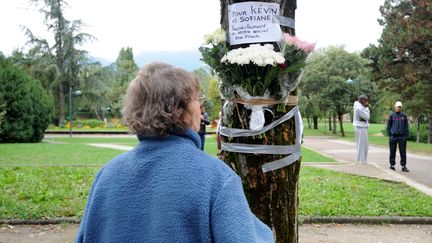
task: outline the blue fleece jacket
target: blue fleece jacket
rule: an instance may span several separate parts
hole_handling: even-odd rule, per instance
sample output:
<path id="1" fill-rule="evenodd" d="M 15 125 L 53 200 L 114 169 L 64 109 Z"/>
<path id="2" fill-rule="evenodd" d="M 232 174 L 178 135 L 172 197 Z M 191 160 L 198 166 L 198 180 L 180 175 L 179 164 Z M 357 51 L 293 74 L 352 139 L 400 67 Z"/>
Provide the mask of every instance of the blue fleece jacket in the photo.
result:
<path id="1" fill-rule="evenodd" d="M 250 210 L 244 194 L 240 178 L 223 162 L 206 154 L 199 149 L 200 139 L 197 133 L 188 129 L 183 135 L 172 134 L 165 138 L 141 138 L 140 144 L 130 151 L 115 158 L 103 167 L 98 173 L 89 194 L 88 200 L 78 233 L 75 242 L 195 242 L 275 242 L 270 228 L 257 219 Z"/>

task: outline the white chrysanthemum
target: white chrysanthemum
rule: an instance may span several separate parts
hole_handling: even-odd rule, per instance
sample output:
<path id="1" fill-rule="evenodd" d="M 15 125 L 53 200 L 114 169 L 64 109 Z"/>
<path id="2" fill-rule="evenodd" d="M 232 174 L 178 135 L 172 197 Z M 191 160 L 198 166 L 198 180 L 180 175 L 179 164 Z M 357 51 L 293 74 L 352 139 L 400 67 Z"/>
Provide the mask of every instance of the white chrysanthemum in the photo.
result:
<path id="1" fill-rule="evenodd" d="M 205 36 L 204 34 L 204 45 L 205 45 L 209 44 L 212 40 L 213 39 L 211 35 L 206 34 Z"/>
<path id="2" fill-rule="evenodd" d="M 217 44 L 221 43 L 226 42 L 226 32 L 222 29 L 216 29 L 212 34 L 208 34 L 204 36 L 204 45 L 206 45 L 212 43 Z"/>
<path id="3" fill-rule="evenodd" d="M 226 42 L 226 32 L 222 29 L 217 29 L 213 34 L 213 39 L 216 44 L 223 43 L 221 42 Z"/>
<path id="4" fill-rule="evenodd" d="M 281 64 L 285 62 L 285 60 L 282 53 L 274 51 L 273 45 L 267 44 L 263 46 L 259 44 L 253 44 L 246 48 L 240 48 L 229 51 L 221 60 L 221 62 L 227 62 L 233 64 L 243 65 L 252 63 L 260 66 L 273 65 Z"/>

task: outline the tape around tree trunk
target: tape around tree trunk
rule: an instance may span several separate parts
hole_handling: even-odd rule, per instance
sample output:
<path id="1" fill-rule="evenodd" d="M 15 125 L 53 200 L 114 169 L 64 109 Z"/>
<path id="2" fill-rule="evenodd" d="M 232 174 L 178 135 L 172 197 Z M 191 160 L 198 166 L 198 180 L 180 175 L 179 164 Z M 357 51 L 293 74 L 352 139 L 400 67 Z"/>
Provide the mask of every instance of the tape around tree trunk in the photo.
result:
<path id="1" fill-rule="evenodd" d="M 301 138 L 303 129 L 300 112 L 298 106 L 296 106 L 280 118 L 274 121 L 261 129 L 257 130 L 242 129 L 222 127 L 219 128 L 219 132 L 222 136 L 229 137 L 241 137 L 256 136 L 266 132 L 286 121 L 294 117 L 295 121 L 296 141 L 294 145 L 262 145 L 252 144 L 230 143 L 222 143 L 221 149 L 225 151 L 240 153 L 265 154 L 289 154 L 289 155 L 281 159 L 266 163 L 261 166 L 264 173 L 286 167 L 299 159 L 301 155 Z"/>

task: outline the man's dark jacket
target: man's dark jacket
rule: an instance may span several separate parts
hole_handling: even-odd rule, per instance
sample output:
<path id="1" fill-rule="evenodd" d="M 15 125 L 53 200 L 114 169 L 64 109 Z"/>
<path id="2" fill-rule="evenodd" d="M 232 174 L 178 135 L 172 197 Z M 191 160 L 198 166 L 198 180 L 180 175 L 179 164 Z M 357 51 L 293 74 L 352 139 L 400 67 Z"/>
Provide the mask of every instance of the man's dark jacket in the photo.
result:
<path id="1" fill-rule="evenodd" d="M 409 134 L 408 123 L 408 119 L 406 115 L 402 112 L 393 112 L 389 117 L 387 124 L 387 134 L 388 134 L 390 138 L 394 138 L 407 139 Z"/>

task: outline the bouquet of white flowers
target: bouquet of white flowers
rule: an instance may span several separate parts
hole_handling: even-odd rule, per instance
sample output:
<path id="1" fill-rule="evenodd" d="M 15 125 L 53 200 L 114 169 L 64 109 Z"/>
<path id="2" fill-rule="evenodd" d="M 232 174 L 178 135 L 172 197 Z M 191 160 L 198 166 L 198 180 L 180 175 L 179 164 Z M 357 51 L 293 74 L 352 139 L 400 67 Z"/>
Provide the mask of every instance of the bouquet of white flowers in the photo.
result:
<path id="1" fill-rule="evenodd" d="M 246 92 L 249 96 L 256 97 L 263 97 L 271 91 L 272 98 L 278 100 L 284 100 L 288 97 L 289 93 L 297 87 L 302 71 L 306 63 L 307 56 L 314 50 L 315 44 L 302 41 L 296 37 L 284 34 L 283 39 L 279 45 L 265 44 L 252 44 L 245 48 L 240 48 L 229 50 L 225 31 L 219 29 L 210 35 L 206 35 L 205 45 L 199 49 L 203 57 L 203 61 L 211 67 L 218 75 L 220 79 L 219 87 L 222 95 L 228 99 L 235 99 L 238 94 L 239 89 Z"/>

